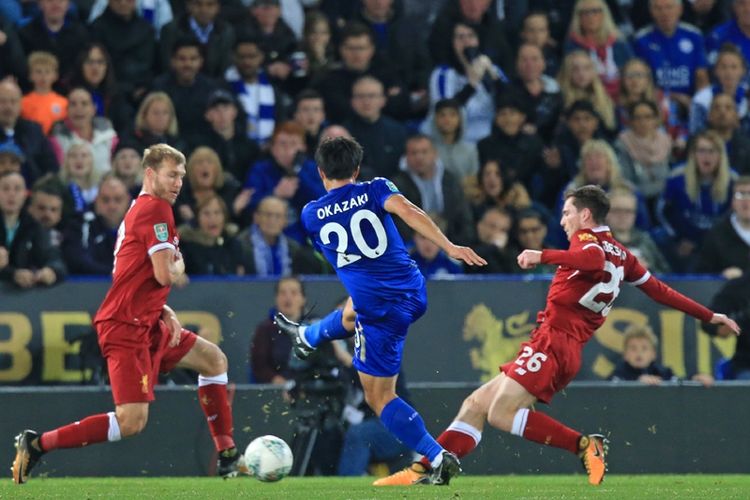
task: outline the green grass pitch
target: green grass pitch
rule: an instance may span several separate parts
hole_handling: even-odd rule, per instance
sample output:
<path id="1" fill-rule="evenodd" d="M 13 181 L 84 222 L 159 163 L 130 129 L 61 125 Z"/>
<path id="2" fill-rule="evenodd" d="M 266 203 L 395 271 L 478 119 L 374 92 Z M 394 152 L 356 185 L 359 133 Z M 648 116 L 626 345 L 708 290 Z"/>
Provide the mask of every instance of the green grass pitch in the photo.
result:
<path id="1" fill-rule="evenodd" d="M 631 500 L 639 499 L 750 499 L 750 475 L 608 475 L 604 484 L 598 487 L 588 485 L 584 476 L 542 476 L 470 476 L 458 477 L 447 487 L 427 486 L 376 488 L 371 486 L 372 478 L 288 478 L 276 483 L 262 483 L 246 477 L 229 480 L 213 478 L 33 478 L 28 484 L 15 486 L 10 479 L 0 483 L 0 499 L 28 498 L 33 499 L 56 498 L 87 499 L 107 498 L 200 499 L 230 499 L 237 498 L 301 500 L 323 499 L 327 500 L 342 499 L 362 500 L 377 499 L 623 499 Z"/>

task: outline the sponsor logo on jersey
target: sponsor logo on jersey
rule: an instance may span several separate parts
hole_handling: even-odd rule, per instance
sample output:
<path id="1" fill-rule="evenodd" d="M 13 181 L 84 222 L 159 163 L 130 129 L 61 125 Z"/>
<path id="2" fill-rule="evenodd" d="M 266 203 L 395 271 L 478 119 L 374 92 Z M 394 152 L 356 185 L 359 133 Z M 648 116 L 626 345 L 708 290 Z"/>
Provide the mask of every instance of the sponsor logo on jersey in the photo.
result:
<path id="1" fill-rule="evenodd" d="M 393 192 L 399 192 L 399 190 L 395 184 L 389 180 L 386 180 L 386 186 Z"/>
<path id="2" fill-rule="evenodd" d="M 169 234 L 168 233 L 168 227 L 166 223 L 158 223 L 153 226 L 156 237 L 158 241 L 164 242 L 168 241 Z"/>
<path id="3" fill-rule="evenodd" d="M 589 233 L 579 233 L 578 235 L 579 241 L 583 242 L 586 241 L 594 241 L 594 242 L 598 241 L 597 237 Z"/>

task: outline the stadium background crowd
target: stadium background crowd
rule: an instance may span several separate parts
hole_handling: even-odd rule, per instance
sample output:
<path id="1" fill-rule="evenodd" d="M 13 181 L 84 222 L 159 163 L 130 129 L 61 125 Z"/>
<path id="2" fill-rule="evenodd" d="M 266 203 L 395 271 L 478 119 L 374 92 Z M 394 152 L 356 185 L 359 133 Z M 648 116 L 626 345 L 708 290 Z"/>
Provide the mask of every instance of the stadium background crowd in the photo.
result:
<path id="1" fill-rule="evenodd" d="M 324 193 L 312 157 L 321 138 L 343 134 L 355 137 L 365 148 L 361 179 L 387 176 L 413 201 L 431 214 L 452 240 L 472 246 L 491 263 L 482 273 L 521 273 L 514 258 L 520 248 L 564 247 L 566 243 L 558 225 L 562 191 L 571 186 L 597 183 L 614 195 L 610 223 L 617 237 L 654 271 L 720 273 L 737 278 L 750 262 L 750 179 L 750 125 L 747 60 L 750 55 L 750 0 L 616 0 L 542 1 L 446 0 L 438 3 L 401 0 L 190 0 L 170 3 L 166 0 L 0 1 L 0 123 L 0 173 L 20 172 L 4 180 L 0 203 L 4 218 L 0 248 L 0 277 L 22 287 L 51 284 L 68 274 L 103 275 L 110 273 L 117 227 L 139 186 L 138 162 L 144 148 L 163 141 L 186 152 L 188 176 L 175 209 L 188 276 L 324 274 L 333 273 L 302 233 L 298 216 L 304 204 Z M 401 227 L 418 264 L 427 276 L 465 272 L 432 244 Z"/>

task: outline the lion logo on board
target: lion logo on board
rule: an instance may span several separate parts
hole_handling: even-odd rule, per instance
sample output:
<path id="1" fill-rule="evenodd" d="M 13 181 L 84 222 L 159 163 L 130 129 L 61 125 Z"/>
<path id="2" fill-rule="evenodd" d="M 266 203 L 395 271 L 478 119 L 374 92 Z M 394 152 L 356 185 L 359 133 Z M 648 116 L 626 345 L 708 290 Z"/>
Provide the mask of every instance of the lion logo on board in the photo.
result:
<path id="1" fill-rule="evenodd" d="M 497 375 L 499 366 L 514 359 L 522 342 L 528 339 L 528 334 L 537 326 L 530 319 L 530 311 L 524 311 L 506 318 L 497 318 L 485 304 L 479 304 L 474 306 L 464 319 L 463 334 L 464 341 L 475 343 L 469 350 L 472 368 L 482 372 L 481 381 L 489 381 Z"/>

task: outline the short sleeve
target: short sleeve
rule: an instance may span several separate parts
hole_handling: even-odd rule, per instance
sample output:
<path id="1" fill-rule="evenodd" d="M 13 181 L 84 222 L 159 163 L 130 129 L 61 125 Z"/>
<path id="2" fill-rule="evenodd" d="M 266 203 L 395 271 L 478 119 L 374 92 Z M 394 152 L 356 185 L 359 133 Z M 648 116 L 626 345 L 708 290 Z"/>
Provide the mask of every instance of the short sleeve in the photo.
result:
<path id="1" fill-rule="evenodd" d="M 385 178 L 378 177 L 371 181 L 371 192 L 377 205 L 383 208 L 386 201 L 389 197 L 395 194 L 401 194 L 397 186 L 391 181 Z"/>
<path id="2" fill-rule="evenodd" d="M 160 200 L 149 200 L 140 213 L 137 222 L 136 233 L 138 237 L 144 244 L 147 249 L 149 257 L 158 251 L 169 248 L 176 250 L 178 241 L 174 218 L 171 207 L 169 204 Z"/>

